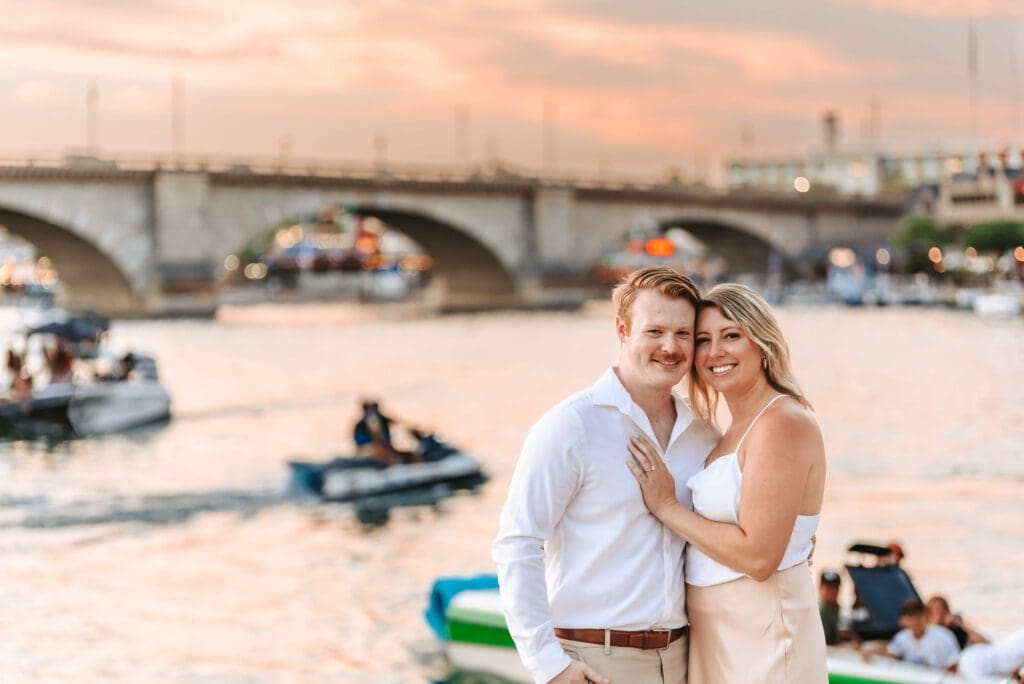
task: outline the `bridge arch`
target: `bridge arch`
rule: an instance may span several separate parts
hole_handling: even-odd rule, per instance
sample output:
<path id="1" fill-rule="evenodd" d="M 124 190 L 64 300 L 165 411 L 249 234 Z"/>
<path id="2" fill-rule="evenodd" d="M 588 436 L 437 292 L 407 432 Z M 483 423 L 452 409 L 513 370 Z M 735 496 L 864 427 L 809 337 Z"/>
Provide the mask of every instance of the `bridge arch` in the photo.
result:
<path id="1" fill-rule="evenodd" d="M 498 256 L 467 230 L 423 213 L 371 207 L 359 207 L 356 213 L 375 217 L 410 237 L 434 260 L 434 276 L 444 279 L 451 293 L 475 293 L 485 295 L 509 295 L 515 291 L 515 279 Z"/>
<path id="2" fill-rule="evenodd" d="M 446 297 L 453 304 L 471 304 L 475 301 L 512 296 L 516 290 L 515 275 L 499 254 L 465 226 L 449 218 L 443 218 L 421 207 L 396 206 L 390 202 L 385 204 L 329 201 L 306 201 L 301 207 L 286 206 L 272 212 L 265 212 L 258 223 L 251 223 L 244 239 L 252 239 L 285 222 L 312 218 L 332 207 L 343 206 L 346 211 L 357 216 L 376 218 L 407 236 L 419 245 L 434 260 L 433 280 L 442 282 Z M 239 244 L 226 250 L 237 249 Z"/>
<path id="3" fill-rule="evenodd" d="M 68 226 L 64 226 L 22 210 L 0 206 L 0 225 L 4 226 L 9 234 L 20 237 L 34 246 L 40 256 L 48 256 L 60 276 L 65 299 L 74 304 L 92 307 L 106 314 L 132 313 L 141 310 L 143 300 L 135 291 L 129 278 L 109 254 Z"/>
<path id="4" fill-rule="evenodd" d="M 779 259 L 778 263 L 783 269 L 793 271 L 785 246 L 767 236 L 771 233 L 764 227 L 755 227 L 731 220 L 682 214 L 659 220 L 658 228 L 662 234 L 673 228 L 683 229 L 725 260 L 728 274 L 753 273 L 765 273 L 771 270 L 772 259 Z"/>

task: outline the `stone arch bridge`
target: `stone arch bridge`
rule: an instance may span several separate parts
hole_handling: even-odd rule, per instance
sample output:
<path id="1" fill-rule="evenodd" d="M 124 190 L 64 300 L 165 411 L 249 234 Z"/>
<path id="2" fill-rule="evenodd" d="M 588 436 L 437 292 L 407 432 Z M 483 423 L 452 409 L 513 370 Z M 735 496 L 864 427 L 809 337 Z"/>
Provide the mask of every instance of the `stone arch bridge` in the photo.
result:
<path id="1" fill-rule="evenodd" d="M 432 256 L 447 299 L 454 304 L 495 303 L 539 299 L 550 276 L 580 276 L 613 243 L 635 228 L 678 225 L 752 271 L 763 270 L 771 250 L 788 257 L 837 244 L 884 240 L 895 228 L 902 209 L 900 202 L 805 195 L 725 194 L 671 186 L 546 181 L 515 176 L 485 177 L 420 171 L 415 173 L 206 163 L 174 164 L 109 162 L 87 158 L 53 163 L 0 163 L 0 225 L 35 245 L 55 263 L 71 299 L 113 313 L 158 312 L 171 292 L 211 291 L 215 266 L 251 239 L 283 221 L 313 215 L 330 206 L 344 205 L 363 215 L 375 216 L 410 236 Z"/>

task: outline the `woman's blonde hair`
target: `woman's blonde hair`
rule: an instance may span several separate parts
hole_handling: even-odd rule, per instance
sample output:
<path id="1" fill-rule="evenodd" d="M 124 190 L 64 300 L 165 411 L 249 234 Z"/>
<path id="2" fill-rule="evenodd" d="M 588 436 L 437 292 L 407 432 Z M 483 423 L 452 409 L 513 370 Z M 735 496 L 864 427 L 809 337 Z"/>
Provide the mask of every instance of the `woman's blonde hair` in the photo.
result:
<path id="1" fill-rule="evenodd" d="M 716 286 L 703 297 L 698 308 L 698 319 L 702 311 L 709 308 L 716 308 L 729 320 L 735 323 L 764 352 L 762 368 L 767 381 L 776 391 L 793 397 L 808 409 L 813 407 L 803 394 L 792 370 L 789 349 L 777 320 L 770 306 L 757 292 L 743 285 L 728 283 Z M 719 394 L 703 382 L 694 368 L 691 372 L 688 391 L 691 406 L 698 418 L 708 424 L 714 424 L 718 405 Z"/>

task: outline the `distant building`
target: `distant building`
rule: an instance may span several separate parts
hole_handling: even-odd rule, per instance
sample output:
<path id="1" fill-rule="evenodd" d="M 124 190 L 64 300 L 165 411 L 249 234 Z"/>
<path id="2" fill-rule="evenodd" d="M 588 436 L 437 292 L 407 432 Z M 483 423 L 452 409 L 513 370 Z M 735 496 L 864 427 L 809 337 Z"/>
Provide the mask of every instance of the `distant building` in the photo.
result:
<path id="1" fill-rule="evenodd" d="M 923 185 L 912 195 L 908 208 L 911 213 L 933 217 L 941 224 L 949 226 L 965 226 L 976 223 L 999 220 L 1024 221 L 1024 168 L 990 168 L 984 171 L 972 173 L 959 173 L 942 179 L 936 183 Z"/>
<path id="2" fill-rule="evenodd" d="M 1024 149 L 1004 149 L 994 154 L 978 150 L 933 149 L 906 153 L 883 149 L 875 142 L 858 149 L 840 147 L 840 125 L 838 113 L 828 109 L 822 116 L 822 147 L 820 151 L 804 156 L 785 158 L 748 158 L 732 159 L 727 162 L 727 177 L 730 190 L 751 189 L 780 192 L 829 191 L 848 196 L 874 196 L 885 193 L 906 193 L 922 187 L 944 184 L 955 178 L 974 178 L 991 177 L 1000 173 L 1011 178 L 1024 164 Z M 880 125 L 873 115 L 870 136 L 876 141 Z M 981 194 L 991 194 L 987 187 Z"/>
<path id="3" fill-rule="evenodd" d="M 905 192 L 926 184 L 937 184 L 959 177 L 991 176 L 1006 170 L 1012 175 L 1022 167 L 1023 150 L 1006 151 L 996 154 L 935 151 L 926 153 L 902 154 L 866 150 L 862 151 L 825 151 L 797 158 L 781 159 L 735 159 L 728 162 L 728 182 L 731 190 L 740 190 L 746 188 L 769 191 L 792 192 L 830 190 L 843 195 L 873 196 L 889 192 Z"/>

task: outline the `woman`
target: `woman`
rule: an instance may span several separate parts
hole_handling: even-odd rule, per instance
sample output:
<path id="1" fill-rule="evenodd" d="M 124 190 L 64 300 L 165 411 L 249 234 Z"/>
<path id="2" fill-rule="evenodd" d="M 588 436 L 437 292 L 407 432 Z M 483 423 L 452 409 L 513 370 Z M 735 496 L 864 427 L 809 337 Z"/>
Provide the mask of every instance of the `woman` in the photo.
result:
<path id="1" fill-rule="evenodd" d="M 32 377 L 25 372 L 23 357 L 12 349 L 8 349 L 7 354 L 6 366 L 9 373 L 9 395 L 11 401 L 21 401 L 31 397 L 33 389 L 33 384 Z"/>
<path id="2" fill-rule="evenodd" d="M 68 384 L 73 383 L 73 371 L 75 358 L 66 340 L 58 338 L 56 345 L 53 350 L 45 349 L 44 351 L 50 370 L 50 384 Z"/>
<path id="3" fill-rule="evenodd" d="M 701 470 L 687 482 L 693 493 L 695 513 L 675 499 L 673 479 L 655 447 L 639 436 L 628 446 L 633 458 L 628 464 L 640 484 L 646 505 L 656 517 L 689 542 L 686 561 L 687 605 L 691 628 L 689 680 L 697 684 L 727 684 L 739 682 L 819 684 L 827 681 L 826 646 L 815 593 L 807 562 L 822 503 L 826 468 L 821 434 L 792 372 L 787 345 L 771 309 L 759 295 L 745 286 L 726 284 L 713 288 L 701 303 L 696 327 L 694 364 L 689 391 L 693 411 L 704 421 L 713 422 L 719 397 L 724 396 L 733 420 Z"/>

